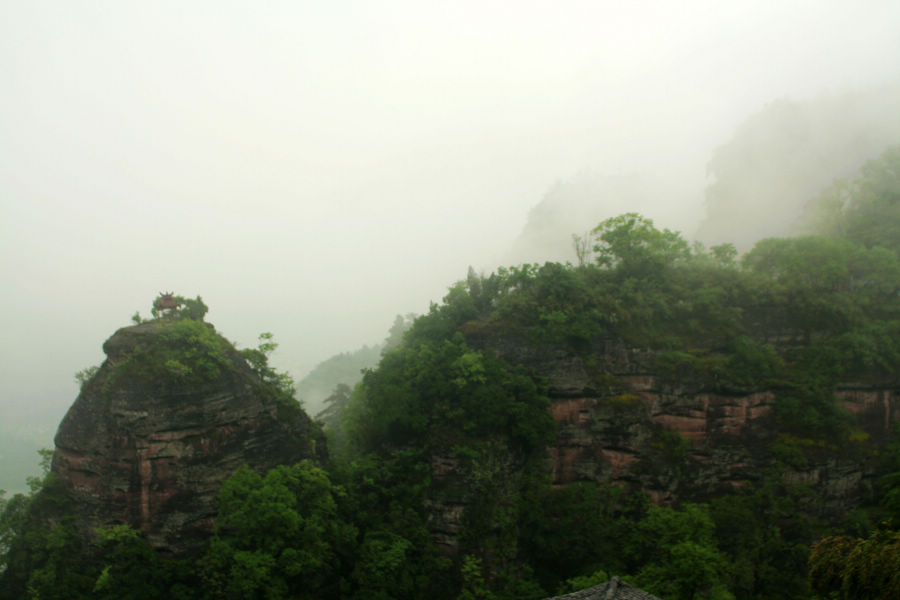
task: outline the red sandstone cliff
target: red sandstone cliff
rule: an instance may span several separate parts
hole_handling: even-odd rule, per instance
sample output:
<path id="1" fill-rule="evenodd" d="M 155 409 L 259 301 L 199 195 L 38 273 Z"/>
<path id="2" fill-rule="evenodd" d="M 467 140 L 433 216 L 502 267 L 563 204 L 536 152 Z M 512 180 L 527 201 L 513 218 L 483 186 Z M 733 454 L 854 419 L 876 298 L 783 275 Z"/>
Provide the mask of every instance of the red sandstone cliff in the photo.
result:
<path id="1" fill-rule="evenodd" d="M 648 492 L 657 501 L 675 501 L 687 498 L 701 498 L 730 488 L 752 485 L 761 479 L 763 469 L 772 463 L 771 446 L 776 428 L 772 420 L 777 390 L 710 386 L 689 376 L 673 378 L 658 373 L 655 353 L 612 342 L 599 343 L 587 353 L 575 353 L 561 345 L 533 346 L 510 338 L 485 341 L 509 361 L 528 365 L 548 381 L 554 419 L 558 425 L 557 441 L 549 450 L 554 484 L 564 485 L 581 480 L 634 484 Z M 785 478 L 813 482 L 822 498 L 837 505 L 854 501 L 868 468 L 849 448 L 834 447 L 820 453 L 804 468 L 784 473 Z M 835 395 L 872 441 L 885 440 L 900 417 L 900 383 L 838 384 Z"/>
<path id="2" fill-rule="evenodd" d="M 231 345 L 209 327 L 212 336 L 185 340 L 169 335 L 173 322 L 157 321 L 118 330 L 103 346 L 108 357 L 96 375 L 84 387 L 58 429 L 52 471 L 59 477 L 72 500 L 76 523 L 87 540 L 96 538 L 95 528 L 124 523 L 141 530 L 153 547 L 176 554 L 188 553 L 200 547 L 213 531 L 217 494 L 224 480 L 243 463 L 262 473 L 279 464 L 291 464 L 317 455 L 318 430 L 300 408 L 278 399 L 277 392 L 261 382 Z M 165 369 L 152 362 L 171 356 L 178 364 Z M 203 367 L 201 378 L 193 373 Z"/>
<path id="3" fill-rule="evenodd" d="M 561 487 L 579 481 L 620 484 L 647 492 L 655 502 L 668 503 L 703 500 L 733 489 L 758 485 L 774 467 L 786 482 L 811 484 L 821 510 L 840 515 L 856 505 L 876 474 L 872 451 L 900 420 L 900 383 L 845 383 L 833 391 L 867 437 L 866 443 L 853 448 L 840 441 L 808 453 L 806 465 L 786 469 L 785 465 L 776 462 L 772 448 L 777 439 L 774 412 L 777 390 L 715 386 L 689 377 L 665 377 L 658 372 L 655 352 L 631 347 L 615 341 L 599 341 L 590 348 L 571 348 L 563 344 L 535 344 L 512 335 L 475 335 L 468 337 L 472 345 L 489 349 L 511 363 L 526 366 L 547 381 L 552 413 L 558 426 L 556 441 L 548 447 L 548 464 L 554 484 Z M 470 500 L 473 477 L 451 452 L 432 458 L 433 499 L 429 504 L 434 539 L 451 554 L 455 552 L 465 509 Z M 515 456 L 504 457 L 510 469 L 515 470 Z M 515 480 L 515 473 L 506 473 L 505 478 Z"/>

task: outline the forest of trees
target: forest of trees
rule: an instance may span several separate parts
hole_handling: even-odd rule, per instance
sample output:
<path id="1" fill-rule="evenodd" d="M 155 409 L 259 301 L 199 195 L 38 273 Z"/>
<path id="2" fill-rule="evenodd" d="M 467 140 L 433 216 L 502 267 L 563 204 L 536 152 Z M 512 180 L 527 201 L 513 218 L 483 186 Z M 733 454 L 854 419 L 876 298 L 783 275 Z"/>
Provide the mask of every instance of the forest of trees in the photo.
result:
<path id="1" fill-rule="evenodd" d="M 382 343 L 363 347 L 351 352 L 345 352 L 332 356 L 318 364 L 305 376 L 297 382 L 297 396 L 311 416 L 316 416 L 323 410 L 327 410 L 328 400 L 338 385 L 354 386 L 361 380 L 363 371 L 376 367 L 383 353 L 399 345 L 405 332 L 411 327 L 416 314 L 396 315 L 385 339 Z"/>
<path id="2" fill-rule="evenodd" d="M 730 243 L 706 249 L 634 212 L 605 220 L 593 229 L 577 264 L 521 265 L 480 277 L 473 272 L 430 308 L 356 385 L 334 388 L 324 422 L 331 441 L 329 463 L 285 465 L 262 474 L 240 467 L 220 490 L 217 532 L 202 555 L 175 559 L 156 554 L 136 530 L 123 525 L 102 531 L 102 547 L 88 555 L 65 517 L 65 496 L 52 473 L 32 482 L 32 493 L 4 499 L 0 519 L 0 598 L 160 598 L 537 599 L 579 589 L 616 575 L 667 600 L 695 599 L 900 598 L 900 430 L 882 445 L 866 440 L 854 418 L 837 403 L 833 390 L 839 381 L 897 381 L 900 364 L 900 146 L 867 164 L 854 181 L 842 181 L 807 204 L 808 236 L 764 239 L 741 257 Z M 511 331 L 530 344 L 563 344 L 575 351 L 591 340 L 614 339 L 656 352 L 660 372 L 674 378 L 686 373 L 713 389 L 733 387 L 776 390 L 769 463 L 758 484 L 695 502 L 659 506 L 639 489 L 590 481 L 554 488 L 547 471 L 546 449 L 556 436 L 545 382 L 523 365 L 507 362 L 478 341 L 497 331 Z M 858 506 L 837 520 L 817 510 L 809 486 L 788 482 L 782 473 L 809 459 L 809 452 L 840 452 L 854 444 L 879 474 Z M 444 551 L 431 532 L 430 511 L 442 495 L 466 498 L 455 554 Z M 438 489 L 430 464 L 438 456 L 451 455 L 466 475 L 466 489 Z M 292 391 L 265 363 L 267 338 L 257 350 L 243 354 L 267 384 Z"/>

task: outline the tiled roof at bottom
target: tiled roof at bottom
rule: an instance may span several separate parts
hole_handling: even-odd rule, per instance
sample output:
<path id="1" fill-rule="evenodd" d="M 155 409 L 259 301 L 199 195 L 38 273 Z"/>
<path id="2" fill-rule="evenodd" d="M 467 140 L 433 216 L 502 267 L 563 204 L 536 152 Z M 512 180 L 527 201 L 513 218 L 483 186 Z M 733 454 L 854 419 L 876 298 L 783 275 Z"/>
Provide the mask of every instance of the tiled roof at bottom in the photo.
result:
<path id="1" fill-rule="evenodd" d="M 547 600 L 663 600 L 653 595 L 621 581 L 618 577 L 613 577 L 611 580 L 605 583 L 565 595 L 544 599 Z"/>

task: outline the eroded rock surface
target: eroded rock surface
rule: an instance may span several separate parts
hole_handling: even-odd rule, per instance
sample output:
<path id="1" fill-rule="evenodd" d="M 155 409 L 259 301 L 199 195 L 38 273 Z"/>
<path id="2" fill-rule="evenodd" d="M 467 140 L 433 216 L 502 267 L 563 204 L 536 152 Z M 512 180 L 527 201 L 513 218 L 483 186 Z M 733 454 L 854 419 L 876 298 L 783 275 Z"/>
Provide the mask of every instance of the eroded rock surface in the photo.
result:
<path id="1" fill-rule="evenodd" d="M 510 362 L 525 365 L 547 381 L 554 419 L 559 427 L 556 441 L 548 450 L 554 484 L 561 487 L 577 481 L 620 483 L 643 489 L 657 502 L 676 502 L 688 499 L 701 500 L 730 489 L 756 485 L 772 462 L 772 446 L 777 428 L 773 422 L 776 390 L 714 386 L 687 376 L 665 377 L 658 372 L 654 351 L 629 347 L 613 340 L 597 341 L 588 348 L 570 348 L 563 344 L 532 344 L 513 335 L 491 335 L 475 340 Z M 801 481 L 811 484 L 825 504 L 839 511 L 854 504 L 873 470 L 851 448 L 828 448 L 802 468 L 783 473 L 786 481 Z M 871 441 L 883 442 L 900 418 L 900 384 L 895 382 L 841 383 L 833 392 Z"/>
<path id="2" fill-rule="evenodd" d="M 300 408 L 278 398 L 277 391 L 262 383 L 232 346 L 207 325 L 214 336 L 203 336 L 201 341 L 171 335 L 172 322 L 156 321 L 118 330 L 103 346 L 108 357 L 96 375 L 84 387 L 59 427 L 52 471 L 60 478 L 71 499 L 77 525 L 86 539 L 96 539 L 96 528 L 125 523 L 142 531 L 152 546 L 174 554 L 190 553 L 206 542 L 213 529 L 217 494 L 224 480 L 244 463 L 261 473 L 279 464 L 292 464 L 325 451 L 317 430 Z M 211 364 L 204 352 L 215 353 Z"/>

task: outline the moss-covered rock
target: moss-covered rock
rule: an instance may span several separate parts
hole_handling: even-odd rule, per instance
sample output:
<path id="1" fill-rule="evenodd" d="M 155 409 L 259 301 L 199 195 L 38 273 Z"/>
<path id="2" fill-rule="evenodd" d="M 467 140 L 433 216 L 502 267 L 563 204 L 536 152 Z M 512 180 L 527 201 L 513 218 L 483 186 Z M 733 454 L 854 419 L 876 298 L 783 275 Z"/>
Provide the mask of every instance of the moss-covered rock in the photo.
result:
<path id="1" fill-rule="evenodd" d="M 320 458 L 325 449 L 322 434 L 297 403 L 287 402 L 279 389 L 259 378 L 238 351 L 209 324 L 193 319 L 158 319 L 118 330 L 103 346 L 108 359 L 86 383 L 58 429 L 53 469 L 71 500 L 78 530 L 86 539 L 93 540 L 96 528 L 125 523 L 142 531 L 152 546 L 176 554 L 190 553 L 204 543 L 213 529 L 217 494 L 222 482 L 244 463 L 261 473 L 280 464 L 292 464 L 307 458 Z"/>

